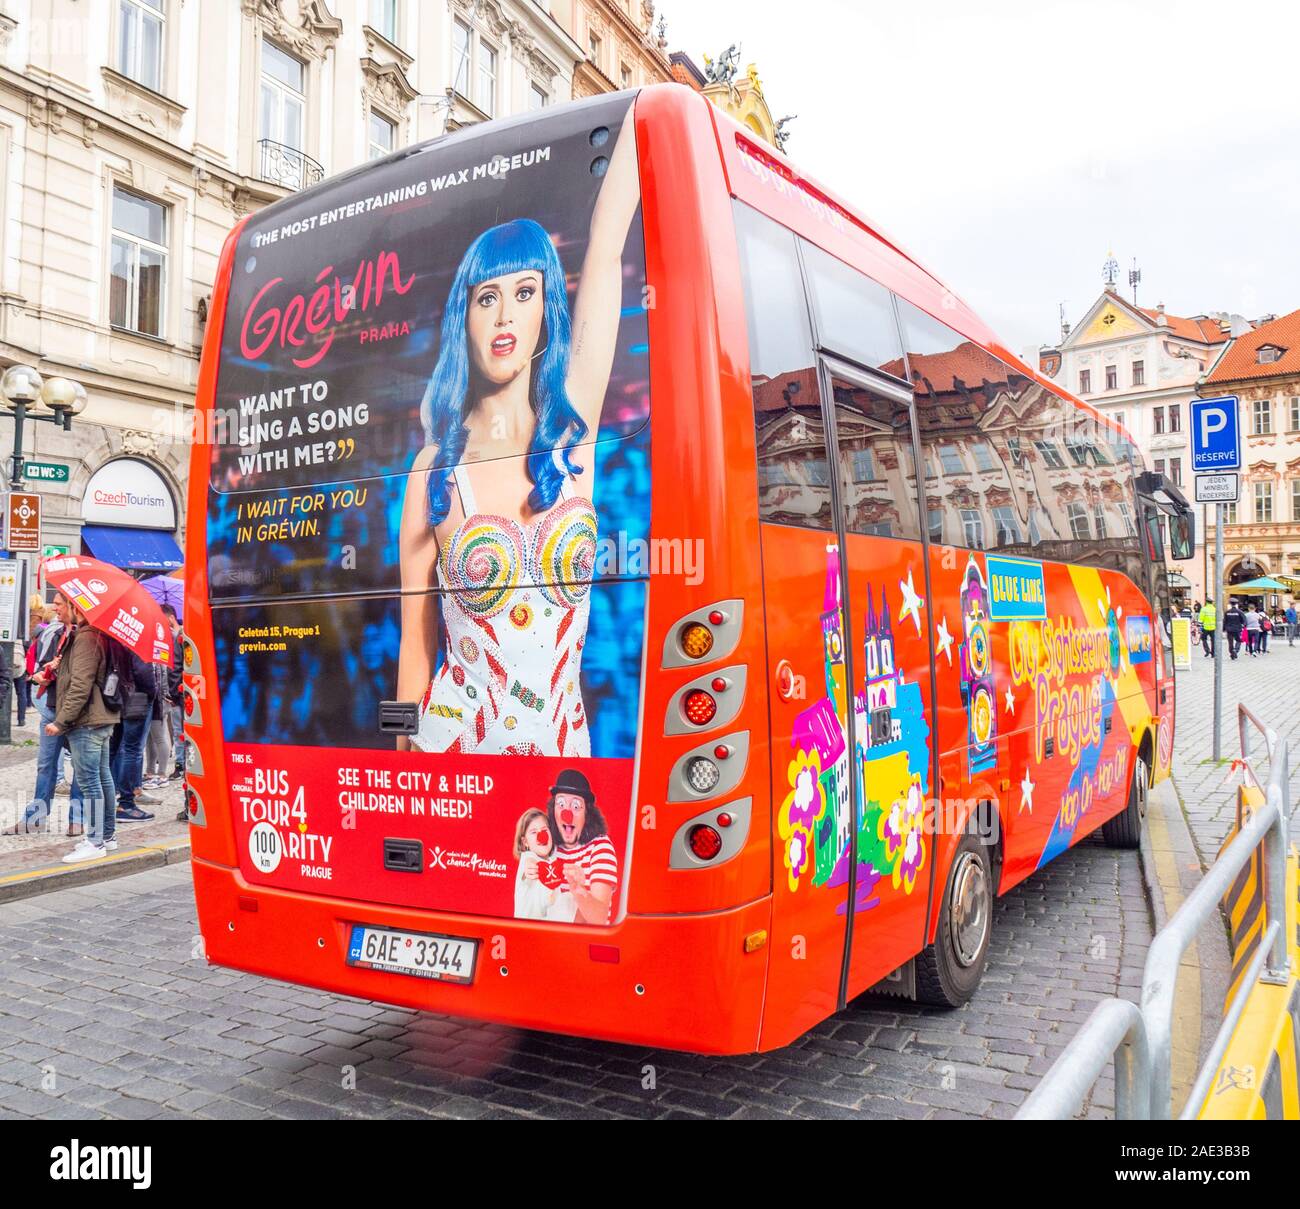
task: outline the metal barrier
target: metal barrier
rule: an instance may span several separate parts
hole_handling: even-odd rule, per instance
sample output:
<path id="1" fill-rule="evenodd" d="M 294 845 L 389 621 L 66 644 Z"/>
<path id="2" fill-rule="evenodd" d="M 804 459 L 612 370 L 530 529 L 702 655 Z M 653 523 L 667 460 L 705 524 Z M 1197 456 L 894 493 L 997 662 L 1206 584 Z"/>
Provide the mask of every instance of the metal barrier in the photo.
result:
<path id="1" fill-rule="evenodd" d="M 1172 1020 L 1177 972 L 1182 957 L 1202 927 L 1219 910 L 1219 902 L 1258 847 L 1263 844 L 1268 930 L 1248 977 L 1216 1037 L 1181 1115 L 1183 1119 L 1194 1116 L 1227 1048 L 1234 1025 L 1255 982 L 1286 983 L 1290 972 L 1285 930 L 1287 831 L 1291 812 L 1287 745 L 1243 705 L 1238 705 L 1238 732 L 1246 778 L 1265 794 L 1264 806 L 1247 822 L 1151 944 L 1145 965 L 1140 1010 L 1129 1001 L 1111 998 L 1100 1003 L 1016 1115 L 1016 1119 L 1061 1119 L 1077 1114 L 1090 1088 L 1113 1056 L 1116 1062 L 1116 1119 L 1170 1119 L 1172 1089 Z M 1251 725 L 1264 737 L 1269 763 L 1268 780 L 1262 785 L 1249 759 Z"/>

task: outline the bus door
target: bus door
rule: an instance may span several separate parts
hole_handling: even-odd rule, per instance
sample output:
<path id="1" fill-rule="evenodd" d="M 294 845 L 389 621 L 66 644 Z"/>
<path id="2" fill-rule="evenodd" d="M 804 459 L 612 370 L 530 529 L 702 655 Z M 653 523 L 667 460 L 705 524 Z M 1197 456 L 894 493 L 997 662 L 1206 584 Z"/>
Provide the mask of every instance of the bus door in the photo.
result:
<path id="1" fill-rule="evenodd" d="M 848 888 L 841 1005 L 901 966 L 923 946 L 933 844 L 926 822 L 933 767 L 931 652 L 931 621 L 917 491 L 912 392 L 901 383 L 823 355 L 819 364 L 838 494 L 837 521 L 846 645 L 847 712 L 854 827 L 843 838 L 841 859 Z"/>

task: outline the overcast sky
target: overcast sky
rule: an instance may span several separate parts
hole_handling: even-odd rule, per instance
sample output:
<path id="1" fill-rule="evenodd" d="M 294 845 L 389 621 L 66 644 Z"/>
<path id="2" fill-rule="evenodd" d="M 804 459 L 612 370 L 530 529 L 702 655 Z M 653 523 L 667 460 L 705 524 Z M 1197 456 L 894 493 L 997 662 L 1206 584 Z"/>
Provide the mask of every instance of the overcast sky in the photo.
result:
<path id="1" fill-rule="evenodd" d="M 1256 316 L 1300 309 L 1300 102 L 1294 57 L 1300 40 L 1300 4 L 1279 0 L 1245 4 L 1140 0 L 747 0 L 661 0 L 671 50 L 684 49 L 703 70 L 703 52 L 717 57 L 732 41 L 741 42 L 741 70 L 755 62 L 775 117 L 793 112 L 789 156 L 895 239 L 971 304 L 1016 352 L 1057 338 L 1059 302 L 1076 323 L 1101 291 L 1103 265 L 1113 247 L 1125 286 L 1134 256 L 1142 273 L 1138 303 L 1188 315 L 1223 309 Z"/>

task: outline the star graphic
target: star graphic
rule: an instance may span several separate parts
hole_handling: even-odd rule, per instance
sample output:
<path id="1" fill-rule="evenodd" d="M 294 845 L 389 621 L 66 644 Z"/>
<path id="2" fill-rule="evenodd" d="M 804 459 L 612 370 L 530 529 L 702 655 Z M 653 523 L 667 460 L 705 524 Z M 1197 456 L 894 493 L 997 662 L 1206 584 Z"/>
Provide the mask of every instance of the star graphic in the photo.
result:
<path id="1" fill-rule="evenodd" d="M 1032 815 L 1033 805 L 1033 792 L 1035 788 L 1035 784 L 1030 778 L 1028 770 L 1027 769 L 1024 778 L 1020 784 L 1022 794 L 1021 798 L 1020 809 L 1023 810 L 1027 807 Z"/>
<path id="2" fill-rule="evenodd" d="M 936 647 L 936 655 L 941 654 L 946 655 L 949 665 L 952 664 L 951 648 L 953 644 L 953 639 L 946 626 L 946 617 L 942 617 L 936 629 L 937 642 Z"/>
<path id="3" fill-rule="evenodd" d="M 903 603 L 899 613 L 900 621 L 910 615 L 916 627 L 916 632 L 919 637 L 921 626 L 920 612 L 924 605 L 914 586 L 912 570 L 910 568 L 906 581 L 899 581 L 899 586 L 903 596 Z"/>
<path id="4" fill-rule="evenodd" d="M 1015 699 L 1010 685 L 1008 684 L 1004 697 L 1005 707 L 1006 712 L 1014 715 L 1015 711 Z"/>

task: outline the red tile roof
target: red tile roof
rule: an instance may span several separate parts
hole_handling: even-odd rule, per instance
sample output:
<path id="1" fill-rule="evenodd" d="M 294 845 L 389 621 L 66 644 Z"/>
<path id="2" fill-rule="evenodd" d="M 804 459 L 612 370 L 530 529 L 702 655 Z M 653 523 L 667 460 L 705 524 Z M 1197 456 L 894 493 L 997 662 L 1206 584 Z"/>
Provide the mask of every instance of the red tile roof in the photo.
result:
<path id="1" fill-rule="evenodd" d="M 1220 328 L 1216 320 L 1203 316 L 1192 318 L 1185 318 L 1165 313 L 1163 317 L 1167 328 L 1172 334 L 1204 343 L 1217 344 L 1225 341 L 1229 338 Z M 1151 321 L 1158 324 L 1161 316 L 1159 311 L 1146 308 L 1136 308 Z"/>
<path id="2" fill-rule="evenodd" d="M 1214 383 L 1300 374 L 1300 309 L 1258 327 L 1234 341 L 1213 371 L 1206 378 L 1206 383 Z M 1278 360 L 1261 364 L 1258 359 L 1258 350 L 1267 344 L 1283 350 Z"/>

